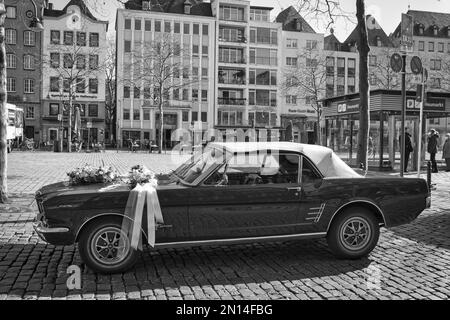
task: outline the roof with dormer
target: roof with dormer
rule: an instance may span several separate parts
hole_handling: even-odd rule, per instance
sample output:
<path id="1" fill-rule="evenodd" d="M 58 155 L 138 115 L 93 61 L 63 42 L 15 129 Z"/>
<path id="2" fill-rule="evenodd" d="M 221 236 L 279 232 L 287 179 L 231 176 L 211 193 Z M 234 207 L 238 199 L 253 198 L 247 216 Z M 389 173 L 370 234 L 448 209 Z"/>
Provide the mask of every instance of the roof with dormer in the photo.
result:
<path id="1" fill-rule="evenodd" d="M 426 11 L 408 10 L 407 14 L 413 16 L 414 26 L 414 36 L 423 36 L 436 37 L 434 34 L 434 27 L 438 27 L 438 32 L 437 37 L 444 37 L 448 38 L 450 27 L 450 13 L 430 12 Z M 395 37 L 400 37 L 400 31 L 401 25 L 400 23 L 393 33 Z M 423 27 L 423 34 L 419 34 L 420 27 Z"/>
<path id="2" fill-rule="evenodd" d="M 374 17 L 370 15 L 366 15 L 366 21 L 368 34 L 368 38 L 369 46 L 378 46 L 378 38 L 381 42 L 381 47 L 395 47 L 391 40 L 385 32 L 379 25 Z M 353 45 L 359 42 L 359 34 L 358 27 L 356 27 L 344 42 L 344 43 L 352 46 Z"/>
<path id="3" fill-rule="evenodd" d="M 306 21 L 292 5 L 286 9 L 280 12 L 276 18 L 275 22 L 282 23 L 282 29 L 285 31 L 292 31 L 312 33 L 316 33 L 315 31 Z M 301 30 L 297 30 L 296 23 L 298 20 L 301 24 Z"/>
<path id="4" fill-rule="evenodd" d="M 201 0 L 130 0 L 125 3 L 125 9 L 138 10 L 144 10 L 142 5 L 143 1 L 150 1 L 150 11 L 155 12 L 159 12 L 181 14 L 185 14 L 184 9 L 185 4 L 191 4 L 190 15 L 195 15 L 212 17 L 211 3 L 206 3 Z"/>

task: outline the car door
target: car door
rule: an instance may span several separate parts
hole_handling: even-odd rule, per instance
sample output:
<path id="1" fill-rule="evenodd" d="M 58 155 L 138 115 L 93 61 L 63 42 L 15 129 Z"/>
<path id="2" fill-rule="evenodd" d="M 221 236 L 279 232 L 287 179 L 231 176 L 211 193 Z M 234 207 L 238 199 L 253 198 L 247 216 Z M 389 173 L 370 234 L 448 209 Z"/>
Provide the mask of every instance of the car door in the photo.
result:
<path id="1" fill-rule="evenodd" d="M 300 206 L 301 214 L 305 219 L 305 223 L 303 231 L 306 233 L 310 233 L 324 231 L 319 227 L 321 226 L 320 222 L 326 207 L 326 196 L 322 191 L 322 176 L 318 170 L 306 156 L 302 156 L 301 174 L 301 202 Z"/>
<path id="2" fill-rule="evenodd" d="M 298 177 L 300 158 L 299 154 L 237 154 L 200 186 L 192 189 L 188 212 L 190 229 L 192 238 L 199 240 L 256 237 L 280 235 L 297 233 L 304 227 L 305 221 L 301 216 L 300 205 L 300 186 Z M 227 184 L 218 184 L 217 182 L 225 171 L 228 178 Z"/>

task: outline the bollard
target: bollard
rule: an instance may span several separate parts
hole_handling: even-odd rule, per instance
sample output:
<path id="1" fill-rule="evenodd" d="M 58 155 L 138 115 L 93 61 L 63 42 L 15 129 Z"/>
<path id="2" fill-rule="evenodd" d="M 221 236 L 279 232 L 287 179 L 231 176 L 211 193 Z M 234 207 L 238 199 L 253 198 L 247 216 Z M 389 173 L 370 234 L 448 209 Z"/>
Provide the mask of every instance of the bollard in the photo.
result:
<path id="1" fill-rule="evenodd" d="M 427 163 L 427 182 L 429 189 L 430 191 L 431 189 L 431 163 L 429 160 Z"/>

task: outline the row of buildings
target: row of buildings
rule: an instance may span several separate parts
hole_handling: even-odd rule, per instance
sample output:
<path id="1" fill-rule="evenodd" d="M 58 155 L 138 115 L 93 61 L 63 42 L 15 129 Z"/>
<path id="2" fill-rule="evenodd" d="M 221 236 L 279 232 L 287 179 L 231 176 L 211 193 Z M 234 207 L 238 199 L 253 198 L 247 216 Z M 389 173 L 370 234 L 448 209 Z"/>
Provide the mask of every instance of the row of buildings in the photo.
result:
<path id="1" fill-rule="evenodd" d="M 107 40 L 108 22 L 99 20 L 91 13 L 82 0 L 70 0 L 62 10 L 56 10 L 48 0 L 36 0 L 37 7 L 35 11 L 32 1 L 24 0 L 6 0 L 5 38 L 7 71 L 7 84 L 8 102 L 23 108 L 25 120 L 24 133 L 25 137 L 51 144 L 57 140 L 64 139 L 67 145 L 68 133 L 69 101 L 72 100 L 73 110 L 79 110 L 80 116 L 77 127 L 78 138 L 87 141 L 89 136 L 92 141 L 103 141 L 105 137 L 105 86 L 106 78 L 103 63 L 107 56 Z M 43 29 L 30 28 L 30 24 L 36 16 L 36 11 L 43 25 Z"/>
<path id="2" fill-rule="evenodd" d="M 28 1 L 7 0 L 6 36 L 8 57 L 17 62 L 8 65 L 8 93 L 10 102 L 23 106 L 26 114 L 26 135 L 42 141 L 48 141 L 67 136 L 67 116 L 64 112 L 70 90 L 74 86 L 74 103 L 80 107 L 82 136 L 88 136 L 87 123 L 93 140 L 102 141 L 110 137 L 115 138 L 123 146 L 127 140 L 157 140 L 162 133 L 167 148 L 180 139 L 177 129 L 212 131 L 215 136 L 233 135 L 238 129 L 247 130 L 254 129 L 259 139 L 277 140 L 282 139 L 315 144 L 319 109 L 324 144 L 331 146 L 351 144 L 358 127 L 356 117 L 344 118 L 325 112 L 326 107 L 338 100 L 341 111 L 353 109 L 344 102 L 351 101 L 358 92 L 359 57 L 357 50 L 358 33 L 354 30 L 343 43 L 332 32 L 327 36 L 316 32 L 292 6 L 280 12 L 275 20 L 271 19 L 272 8 L 251 5 L 250 1 L 238 0 L 184 0 L 162 1 L 130 0 L 116 14 L 116 125 L 114 134 L 105 131 L 105 72 L 100 72 L 99 63 L 106 60 L 106 35 L 108 24 L 95 18 L 81 0 L 71 0 L 63 10 L 54 10 L 47 1 L 39 2 L 44 9 L 44 31 L 32 35 L 23 20 L 32 17 Z M 415 21 L 414 32 L 414 54 L 420 56 L 429 71 L 428 87 L 435 92 L 443 92 L 449 89 L 450 43 L 450 14 L 417 11 L 409 10 Z M 399 28 L 388 37 L 374 17 L 366 16 L 371 50 L 369 60 L 371 90 L 400 90 L 400 75 L 393 72 L 389 65 L 390 56 L 399 50 Z M 178 63 L 181 71 L 171 75 L 172 87 L 165 94 L 163 133 L 159 129 L 159 115 L 156 85 L 145 81 L 147 53 L 160 39 L 167 39 L 186 54 L 175 62 L 173 57 L 169 63 Z M 25 68 L 28 54 L 49 59 L 43 68 Z M 442 112 L 441 116 L 427 121 L 438 127 L 447 126 L 446 113 Z M 414 89 L 414 77 L 408 73 L 408 89 Z M 352 124 L 351 136 L 344 136 Z M 325 124 L 325 116 L 334 116 Z M 63 114 L 62 121 L 58 121 L 59 113 Z M 310 78 L 318 79 L 311 84 Z"/>

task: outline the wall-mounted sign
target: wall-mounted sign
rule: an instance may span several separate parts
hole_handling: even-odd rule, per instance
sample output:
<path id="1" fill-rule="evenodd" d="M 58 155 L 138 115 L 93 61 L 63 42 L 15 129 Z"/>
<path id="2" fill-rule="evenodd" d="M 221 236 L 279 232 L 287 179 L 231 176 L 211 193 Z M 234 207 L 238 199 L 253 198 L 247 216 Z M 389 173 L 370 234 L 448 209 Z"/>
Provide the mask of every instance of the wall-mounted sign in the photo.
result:
<path id="1" fill-rule="evenodd" d="M 445 111 L 445 99 L 431 98 L 430 98 L 425 101 L 424 106 L 424 110 L 427 111 Z M 417 99 L 407 99 L 407 109 L 412 110 L 419 110 L 420 106 L 420 103 L 415 100 Z"/>
<path id="2" fill-rule="evenodd" d="M 337 107 L 337 112 L 340 113 L 351 113 L 358 112 L 359 110 L 359 103 L 356 103 L 352 102 L 354 103 L 346 103 L 338 104 Z"/>

